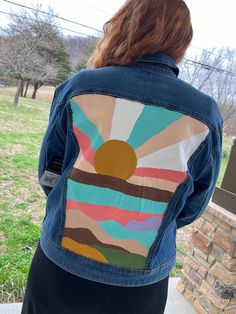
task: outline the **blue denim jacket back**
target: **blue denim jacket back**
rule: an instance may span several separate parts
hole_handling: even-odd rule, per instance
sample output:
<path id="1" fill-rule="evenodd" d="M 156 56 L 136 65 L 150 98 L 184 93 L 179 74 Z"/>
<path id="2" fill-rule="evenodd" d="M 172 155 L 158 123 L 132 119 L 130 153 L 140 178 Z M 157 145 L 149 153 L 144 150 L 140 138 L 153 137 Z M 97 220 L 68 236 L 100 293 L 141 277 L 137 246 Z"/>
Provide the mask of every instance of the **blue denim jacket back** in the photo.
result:
<path id="1" fill-rule="evenodd" d="M 179 69 L 166 53 L 154 53 L 143 57 L 134 65 L 125 67 L 111 66 L 93 70 L 83 70 L 73 76 L 56 89 L 50 112 L 49 123 L 41 147 L 38 169 L 39 180 L 50 166 L 53 157 L 61 158 L 61 169 L 59 178 L 54 186 L 41 185 L 47 197 L 46 213 L 43 222 L 40 239 L 41 245 L 46 255 L 62 268 L 81 277 L 108 284 L 124 286 L 141 286 L 156 282 L 167 276 L 175 265 L 176 259 L 176 230 L 199 218 L 210 201 L 219 174 L 222 146 L 222 119 L 217 106 L 214 100 L 178 78 Z M 106 139 L 109 122 L 110 137 Z M 110 165 L 115 159 L 115 164 Z"/>

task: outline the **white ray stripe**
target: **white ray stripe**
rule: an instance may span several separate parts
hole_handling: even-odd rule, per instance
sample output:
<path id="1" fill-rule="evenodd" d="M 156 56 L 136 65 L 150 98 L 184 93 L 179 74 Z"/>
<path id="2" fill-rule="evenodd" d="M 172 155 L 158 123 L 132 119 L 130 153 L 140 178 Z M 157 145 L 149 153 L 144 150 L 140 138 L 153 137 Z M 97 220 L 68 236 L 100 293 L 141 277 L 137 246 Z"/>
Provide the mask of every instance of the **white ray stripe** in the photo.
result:
<path id="1" fill-rule="evenodd" d="M 133 101 L 117 98 L 116 100 L 115 107 L 113 115 L 111 132 L 110 135 L 109 139 L 114 139 L 126 141 L 129 137 L 137 120 L 142 112 L 145 106 L 143 104 Z"/>
<path id="2" fill-rule="evenodd" d="M 173 170 L 180 171 L 187 171 L 187 163 L 190 157 L 204 140 L 208 136 L 209 130 L 200 133 L 188 139 L 162 149 L 157 151 L 138 160 L 137 167 L 144 167 L 157 168 Z"/>

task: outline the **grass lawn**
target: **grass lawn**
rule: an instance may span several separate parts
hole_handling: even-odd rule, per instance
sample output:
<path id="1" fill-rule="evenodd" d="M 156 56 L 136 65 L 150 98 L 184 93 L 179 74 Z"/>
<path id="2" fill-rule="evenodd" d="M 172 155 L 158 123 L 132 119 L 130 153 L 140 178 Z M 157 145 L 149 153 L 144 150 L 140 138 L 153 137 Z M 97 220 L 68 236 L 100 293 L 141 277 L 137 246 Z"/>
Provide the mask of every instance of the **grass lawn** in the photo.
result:
<path id="1" fill-rule="evenodd" d="M 14 89 L 8 88 L 0 88 L 0 123 L 1 127 L 0 142 L 0 166 L 1 170 L 0 174 L 1 188 L 0 223 L 0 303 L 17 302 L 21 302 L 24 291 L 31 260 L 37 245 L 41 228 L 41 224 L 44 216 L 46 198 L 37 181 L 37 167 L 39 151 L 41 143 L 47 124 L 52 92 L 52 88 L 44 88 L 40 89 L 37 101 L 34 100 L 21 98 L 19 107 L 15 108 L 11 106 L 14 94 Z M 191 240 L 192 226 L 186 226 L 178 231 L 177 240 L 177 263 L 175 268 L 171 271 L 171 276 L 178 276 L 183 266 L 183 260 L 187 253 L 187 245 Z M 222 164 L 221 174 L 218 181 L 219 186 L 227 163 L 227 158 L 224 158 Z M 229 151 L 232 141 L 229 139 L 225 139 L 224 146 L 224 150 Z"/>
<path id="2" fill-rule="evenodd" d="M 11 89 L 4 89 L 0 88 L 0 123 L 1 127 L 0 142 L 0 168 L 1 194 L 0 219 L 0 303 L 17 302 L 21 302 L 24 291 L 29 267 L 40 233 L 40 226 L 44 215 L 45 203 L 46 199 L 37 182 L 37 168 L 39 149 L 47 123 L 49 108 L 49 98 L 46 102 L 27 99 L 21 99 L 19 107 L 14 109 L 11 105 L 14 91 Z"/>

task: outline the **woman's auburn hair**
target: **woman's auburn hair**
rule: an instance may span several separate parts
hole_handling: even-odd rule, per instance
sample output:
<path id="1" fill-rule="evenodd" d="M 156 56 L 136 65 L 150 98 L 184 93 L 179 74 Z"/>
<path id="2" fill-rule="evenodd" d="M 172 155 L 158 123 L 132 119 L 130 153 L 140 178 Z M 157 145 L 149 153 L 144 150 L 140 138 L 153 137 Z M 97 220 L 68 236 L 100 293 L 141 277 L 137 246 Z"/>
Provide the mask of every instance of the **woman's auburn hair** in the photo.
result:
<path id="1" fill-rule="evenodd" d="M 183 0 L 127 0 L 125 3 L 111 19 L 105 23 L 103 30 L 104 34 L 103 38 L 99 41 L 95 50 L 88 62 L 88 67 L 93 68 L 98 68 L 113 65 L 128 66 L 136 63 L 143 55 L 158 52 L 166 52 L 177 64 L 181 61 L 193 37 L 193 31 L 189 9 Z"/>

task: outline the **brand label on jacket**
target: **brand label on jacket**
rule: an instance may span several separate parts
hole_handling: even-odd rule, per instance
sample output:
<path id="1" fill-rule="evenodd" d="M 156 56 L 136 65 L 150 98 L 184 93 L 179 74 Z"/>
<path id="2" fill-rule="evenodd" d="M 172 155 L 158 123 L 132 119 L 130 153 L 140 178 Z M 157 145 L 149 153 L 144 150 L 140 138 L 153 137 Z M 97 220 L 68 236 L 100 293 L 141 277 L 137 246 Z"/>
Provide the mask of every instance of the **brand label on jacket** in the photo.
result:
<path id="1" fill-rule="evenodd" d="M 63 161 L 63 157 L 55 155 L 53 155 L 50 160 L 47 167 L 39 181 L 39 183 L 43 186 L 49 187 L 53 188 L 56 184 L 61 176 L 61 172 Z"/>

